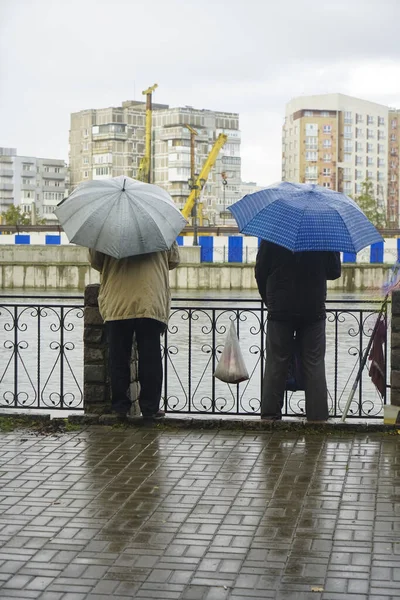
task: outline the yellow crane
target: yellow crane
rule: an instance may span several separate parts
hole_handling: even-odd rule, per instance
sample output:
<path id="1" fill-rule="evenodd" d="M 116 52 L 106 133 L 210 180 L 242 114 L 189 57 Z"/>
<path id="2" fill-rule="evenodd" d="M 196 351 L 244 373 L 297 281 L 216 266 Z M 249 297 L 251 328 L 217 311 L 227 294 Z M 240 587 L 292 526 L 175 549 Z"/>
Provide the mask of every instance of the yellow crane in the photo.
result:
<path id="1" fill-rule="evenodd" d="M 187 219 L 190 215 L 197 199 L 198 190 L 201 190 L 207 180 L 209 174 L 217 159 L 218 155 L 228 138 L 226 134 L 220 133 L 213 146 L 204 164 L 202 169 L 195 182 L 192 188 L 185 205 L 182 210 L 182 214 Z M 199 215 L 200 213 L 200 225 L 202 225 L 202 211 L 200 206 Z M 192 135 L 192 140 L 194 137 L 193 130 L 187 126 L 190 130 Z"/>
<path id="2" fill-rule="evenodd" d="M 145 153 L 140 162 L 138 173 L 138 180 L 149 183 L 151 182 L 151 148 L 152 126 L 152 94 L 159 85 L 155 84 L 142 92 L 142 94 L 146 96 L 146 112 L 145 135 Z"/>

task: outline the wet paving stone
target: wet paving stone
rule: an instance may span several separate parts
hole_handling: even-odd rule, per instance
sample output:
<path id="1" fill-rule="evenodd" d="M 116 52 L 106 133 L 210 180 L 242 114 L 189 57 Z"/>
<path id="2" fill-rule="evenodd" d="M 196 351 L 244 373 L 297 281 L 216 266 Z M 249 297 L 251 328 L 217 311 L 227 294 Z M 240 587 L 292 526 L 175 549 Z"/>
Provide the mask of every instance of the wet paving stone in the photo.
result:
<path id="1" fill-rule="evenodd" d="M 159 428 L 90 425 L 80 430 L 41 436 L 27 430 L 1 433 L 0 458 L 0 598 L 54 600 L 152 599 L 157 600 L 240 600 L 273 598 L 279 600 L 389 600 L 400 597 L 400 436 L 381 431 L 314 431 L 310 428 L 276 429 Z"/>

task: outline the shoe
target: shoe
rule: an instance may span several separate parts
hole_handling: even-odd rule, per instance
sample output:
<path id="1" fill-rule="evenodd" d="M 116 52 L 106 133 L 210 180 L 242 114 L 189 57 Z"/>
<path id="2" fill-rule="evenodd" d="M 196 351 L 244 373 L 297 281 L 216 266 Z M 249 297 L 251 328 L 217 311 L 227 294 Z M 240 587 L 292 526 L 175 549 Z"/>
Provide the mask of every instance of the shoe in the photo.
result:
<path id="1" fill-rule="evenodd" d="M 128 411 L 112 409 L 111 410 L 109 414 L 116 415 L 121 418 L 127 418 L 128 414 Z"/>
<path id="2" fill-rule="evenodd" d="M 146 421 L 151 421 L 163 419 L 165 416 L 165 411 L 161 410 L 160 409 L 157 413 L 150 415 L 142 415 L 143 419 Z"/>

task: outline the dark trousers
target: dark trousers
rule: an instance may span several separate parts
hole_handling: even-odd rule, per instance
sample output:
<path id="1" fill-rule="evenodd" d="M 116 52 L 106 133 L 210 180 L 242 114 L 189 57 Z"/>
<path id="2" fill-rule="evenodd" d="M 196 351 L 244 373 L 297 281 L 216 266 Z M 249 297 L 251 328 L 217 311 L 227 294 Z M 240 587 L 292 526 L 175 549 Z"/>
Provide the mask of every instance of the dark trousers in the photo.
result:
<path id="1" fill-rule="evenodd" d="M 289 365 L 294 349 L 294 336 L 295 332 L 298 340 L 304 380 L 306 407 L 306 415 L 308 420 L 326 420 L 328 416 L 327 389 L 325 370 L 325 349 L 326 345 L 325 328 L 325 319 L 310 323 L 300 324 L 283 321 L 268 321 L 266 343 L 266 364 L 263 385 L 261 407 L 261 416 L 268 418 L 280 418 L 284 400 L 286 381 Z"/>
<path id="2" fill-rule="evenodd" d="M 150 416 L 156 414 L 159 409 L 162 387 L 163 374 L 160 341 L 160 336 L 165 330 L 165 324 L 154 319 L 143 318 L 139 319 L 130 319 L 106 322 L 106 327 L 109 349 L 109 370 L 111 383 L 112 409 L 121 413 L 127 413 L 131 408 L 130 389 L 130 369 L 133 338 L 135 333 L 138 355 L 138 377 L 140 388 L 139 405 L 143 416 Z"/>

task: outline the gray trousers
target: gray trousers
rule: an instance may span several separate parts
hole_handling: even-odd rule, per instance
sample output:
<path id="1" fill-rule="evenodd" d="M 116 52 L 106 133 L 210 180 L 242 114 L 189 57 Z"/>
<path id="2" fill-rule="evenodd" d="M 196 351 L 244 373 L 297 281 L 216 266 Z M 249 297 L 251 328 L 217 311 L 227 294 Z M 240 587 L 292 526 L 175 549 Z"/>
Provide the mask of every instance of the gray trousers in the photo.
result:
<path id="1" fill-rule="evenodd" d="M 268 321 L 266 340 L 266 363 L 262 389 L 261 412 L 261 418 L 281 418 L 287 374 L 294 347 L 294 332 L 299 344 L 305 390 L 306 414 L 308 420 L 326 420 L 328 416 L 327 389 L 325 370 L 325 349 L 326 345 L 325 330 L 325 320 L 320 320 L 312 323 L 297 325 L 291 322 L 281 321 Z"/>

